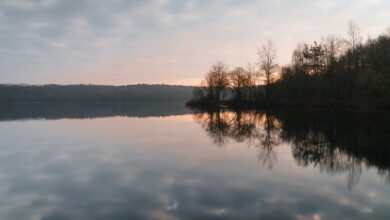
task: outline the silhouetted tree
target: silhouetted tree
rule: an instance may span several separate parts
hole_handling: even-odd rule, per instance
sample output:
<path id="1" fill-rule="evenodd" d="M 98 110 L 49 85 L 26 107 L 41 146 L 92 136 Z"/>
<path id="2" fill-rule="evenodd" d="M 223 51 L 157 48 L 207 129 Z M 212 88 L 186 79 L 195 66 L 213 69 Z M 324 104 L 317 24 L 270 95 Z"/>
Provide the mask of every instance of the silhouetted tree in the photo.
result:
<path id="1" fill-rule="evenodd" d="M 247 102 L 250 100 L 252 93 L 252 88 L 255 87 L 254 76 L 251 72 L 248 71 L 241 67 L 237 67 L 229 73 L 229 78 L 230 86 L 232 93 L 232 98 L 233 102 L 240 103 Z"/>
<path id="2" fill-rule="evenodd" d="M 215 103 L 220 103 L 224 98 L 226 88 L 229 86 L 228 70 L 225 64 L 221 62 L 219 62 L 211 66 L 211 68 L 206 75 L 205 79 L 207 90 L 208 88 L 208 99 Z"/>
<path id="3" fill-rule="evenodd" d="M 352 21 L 349 21 L 348 26 L 348 32 L 347 30 L 348 38 L 349 38 L 348 41 L 349 45 L 352 50 L 352 53 L 360 44 L 361 46 L 362 41 L 362 37 L 361 36 L 359 27 Z"/>
<path id="4" fill-rule="evenodd" d="M 374 39 L 370 39 L 363 43 L 359 28 L 351 21 L 348 25 L 348 37 L 345 39 L 332 35 L 322 38 L 320 42 L 315 41 L 311 44 L 304 43 L 298 44 L 292 55 L 291 63 L 281 68 L 279 77 L 277 79 L 276 50 L 270 40 L 258 50 L 258 64 L 259 71 L 246 71 L 242 68 L 237 68 L 229 73 L 229 77 L 224 77 L 217 82 L 223 82 L 221 86 L 215 86 L 207 87 L 210 92 L 206 93 L 212 98 L 205 99 L 218 104 L 221 100 L 214 98 L 214 88 L 221 88 L 217 91 L 226 91 L 226 81 L 230 82 L 230 93 L 225 103 L 237 107 L 247 104 L 258 107 L 266 105 L 293 106 L 332 106 L 355 107 L 375 107 L 390 108 L 390 33 L 386 32 Z M 204 92 L 197 91 L 196 96 L 203 97 Z M 211 84 L 212 79 L 219 77 L 209 77 L 205 80 Z M 221 68 L 214 68 L 212 72 L 219 73 Z M 214 74 L 218 76 L 225 76 L 225 74 Z M 259 79 L 262 83 L 256 83 Z"/>
<path id="5" fill-rule="evenodd" d="M 258 51 L 258 64 L 261 76 L 264 79 L 266 91 L 265 89 L 265 102 L 268 103 L 270 94 L 270 87 L 276 78 L 276 71 L 278 66 L 276 63 L 276 56 L 277 54 L 276 49 L 272 42 L 273 41 L 268 40 L 267 43 L 262 46 Z"/>

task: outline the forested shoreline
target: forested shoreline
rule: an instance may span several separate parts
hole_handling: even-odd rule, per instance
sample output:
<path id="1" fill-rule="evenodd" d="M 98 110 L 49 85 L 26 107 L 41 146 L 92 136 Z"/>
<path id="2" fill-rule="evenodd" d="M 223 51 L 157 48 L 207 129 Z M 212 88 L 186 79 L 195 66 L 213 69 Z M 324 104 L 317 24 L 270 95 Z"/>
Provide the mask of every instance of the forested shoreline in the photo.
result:
<path id="1" fill-rule="evenodd" d="M 150 85 L 144 84 L 121 86 L 91 85 L 10 85 L 4 84 L 0 86 L 0 104 L 27 103 L 108 103 L 131 102 L 179 102 L 184 103 L 191 98 L 193 87 L 185 86 L 159 85 Z"/>
<path id="2" fill-rule="evenodd" d="M 193 90 L 193 97 L 187 104 L 191 106 L 227 106 L 235 108 L 242 107 L 284 106 L 359 107 L 375 107 L 390 108 L 390 30 L 373 39 L 368 39 L 363 43 L 359 28 L 351 21 L 348 26 L 348 34 L 345 38 L 332 35 L 322 37 L 320 41 L 299 44 L 293 52 L 290 64 L 283 66 L 277 64 L 277 54 L 275 46 L 270 40 L 258 50 L 258 62 L 254 65 L 250 65 L 246 68 L 237 67 L 230 71 L 222 61 L 213 65 L 207 73 L 201 86 Z"/>

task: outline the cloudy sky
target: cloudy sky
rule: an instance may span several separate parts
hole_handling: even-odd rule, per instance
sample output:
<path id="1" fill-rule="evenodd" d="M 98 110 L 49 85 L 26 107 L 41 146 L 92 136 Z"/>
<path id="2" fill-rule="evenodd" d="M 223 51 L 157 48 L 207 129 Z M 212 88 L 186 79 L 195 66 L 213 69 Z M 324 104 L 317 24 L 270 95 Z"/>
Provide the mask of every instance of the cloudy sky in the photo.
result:
<path id="1" fill-rule="evenodd" d="M 296 44 L 303 41 L 310 42 L 318 39 L 323 35 L 334 34 L 342 36 L 346 34 L 346 27 L 349 19 L 358 24 L 364 37 L 370 36 L 374 37 L 383 32 L 390 26 L 390 1 L 382 0 L 353 0 L 347 1 L 323 0 L 203 0 L 100 0 L 0 0 L 0 83 L 27 83 L 34 84 L 57 83 L 62 84 L 77 83 L 110 84 L 120 85 L 142 83 L 196 84 L 214 61 L 225 61 L 231 68 L 238 65 L 246 66 L 248 62 L 256 62 L 256 49 L 268 39 L 272 39 L 278 50 L 278 62 L 283 65 L 289 62 L 291 53 Z"/>

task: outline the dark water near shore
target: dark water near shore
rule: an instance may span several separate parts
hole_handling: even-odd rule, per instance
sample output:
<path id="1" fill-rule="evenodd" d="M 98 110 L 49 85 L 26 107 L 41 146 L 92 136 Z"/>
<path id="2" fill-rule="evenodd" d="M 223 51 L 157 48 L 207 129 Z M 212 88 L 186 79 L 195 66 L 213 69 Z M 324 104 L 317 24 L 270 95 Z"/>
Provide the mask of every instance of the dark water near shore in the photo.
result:
<path id="1" fill-rule="evenodd" d="M 144 104 L 26 105 L 0 106 L 0 219 L 14 220 L 25 219 L 37 220 L 100 219 L 312 219 L 390 219 L 390 113 L 375 111 L 296 110 L 250 111 L 233 112 L 228 110 L 210 111 L 191 111 L 180 104 L 166 103 L 142 103 Z"/>

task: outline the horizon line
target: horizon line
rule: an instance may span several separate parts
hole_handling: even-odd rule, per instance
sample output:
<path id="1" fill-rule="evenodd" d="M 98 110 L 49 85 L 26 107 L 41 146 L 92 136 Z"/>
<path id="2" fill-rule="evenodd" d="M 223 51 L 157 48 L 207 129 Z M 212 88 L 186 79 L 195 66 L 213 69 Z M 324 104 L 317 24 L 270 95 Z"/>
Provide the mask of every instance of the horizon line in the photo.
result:
<path id="1" fill-rule="evenodd" d="M 199 87 L 199 85 L 188 85 L 178 84 L 158 83 L 138 83 L 117 85 L 113 84 L 103 84 L 83 83 L 72 83 L 68 84 L 54 83 L 45 83 L 41 84 L 27 83 L 0 83 L 0 86 L 105 86 L 118 87 L 137 86 L 143 86 L 141 85 L 148 86 L 174 86 L 193 87 Z"/>

